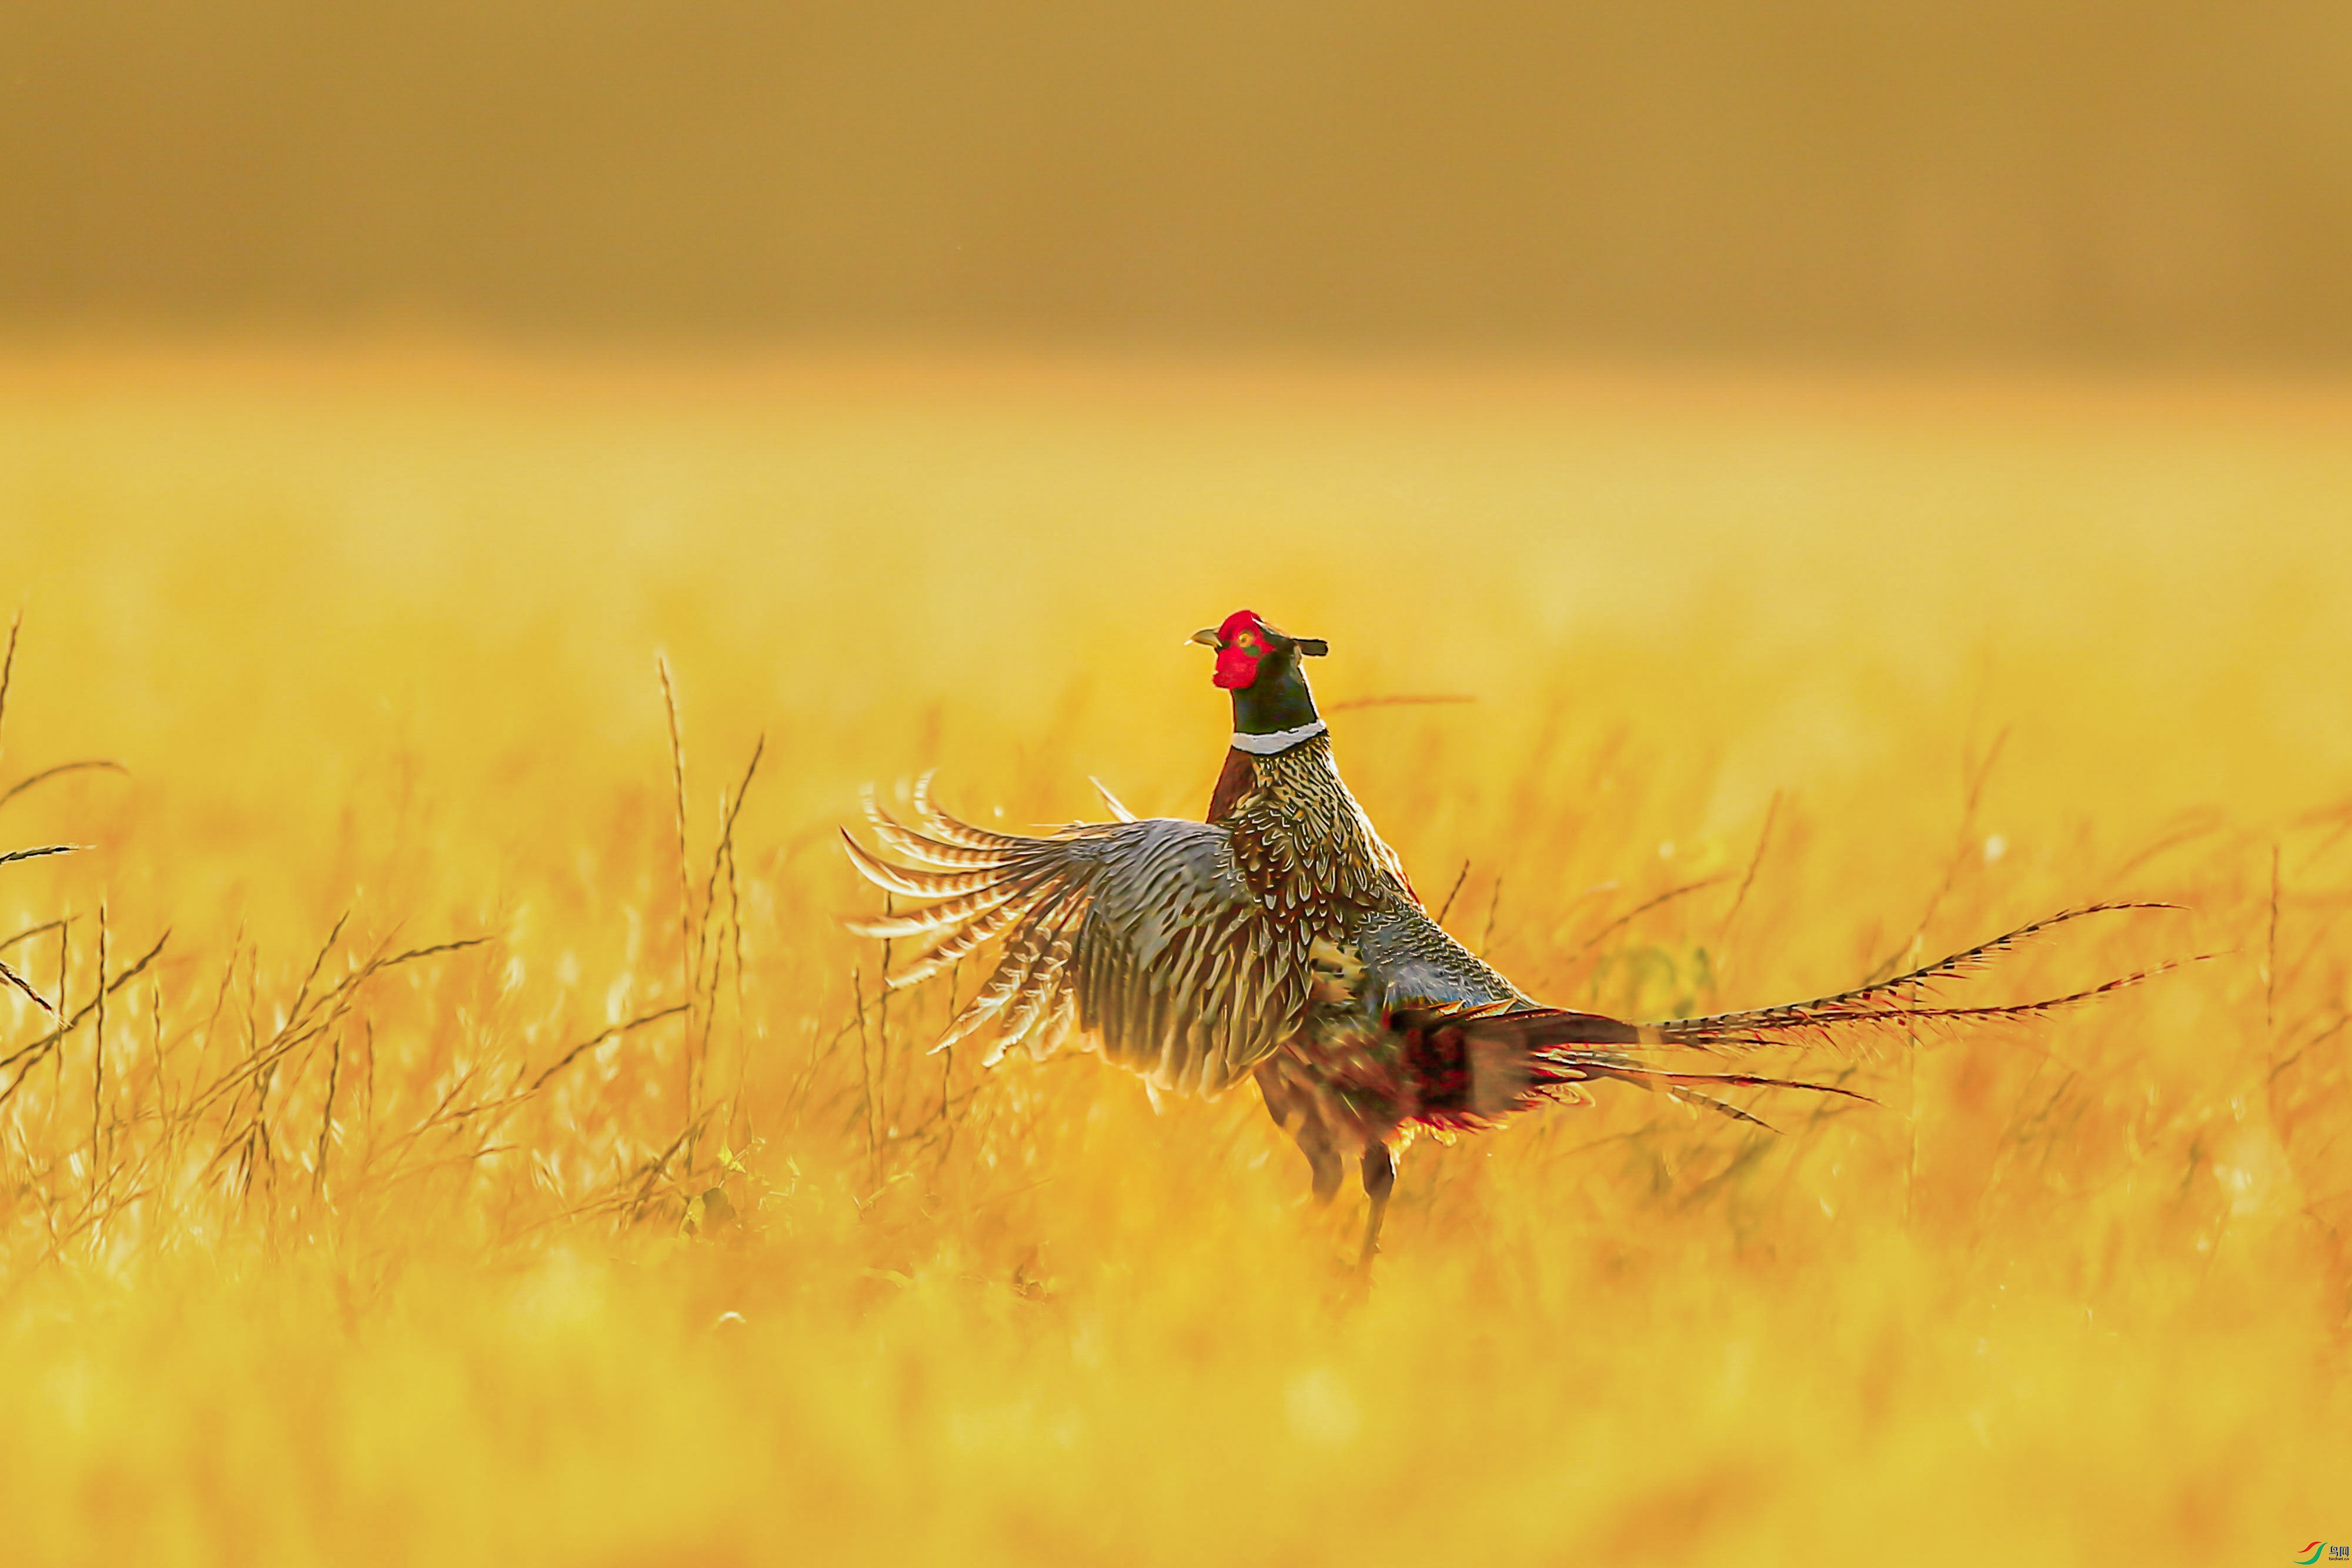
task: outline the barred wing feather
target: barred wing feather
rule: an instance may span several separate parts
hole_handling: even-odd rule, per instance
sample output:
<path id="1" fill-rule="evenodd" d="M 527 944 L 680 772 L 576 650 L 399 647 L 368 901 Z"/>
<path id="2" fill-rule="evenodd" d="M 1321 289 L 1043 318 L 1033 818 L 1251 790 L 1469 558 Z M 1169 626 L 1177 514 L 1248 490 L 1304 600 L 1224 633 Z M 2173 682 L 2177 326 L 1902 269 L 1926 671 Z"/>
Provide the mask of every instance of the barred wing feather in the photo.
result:
<path id="1" fill-rule="evenodd" d="M 1214 1095 L 1243 1077 L 1302 1024 L 1309 977 L 1304 935 L 1265 915 L 1240 878 L 1225 828 L 1169 818 L 1073 826 L 1042 838 L 985 831 L 940 811 L 919 788 L 915 827 L 898 822 L 868 799 L 866 812 L 887 861 L 844 835 L 853 864 L 872 882 L 895 894 L 930 903 L 906 913 L 854 924 L 865 935 L 929 940 L 929 948 L 889 977 L 894 987 L 922 979 L 993 943 L 1001 943 L 992 970 L 939 1043 L 941 1048 L 985 1030 L 992 1034 L 990 1063 L 1017 1045 L 1042 1058 L 1075 1033 L 1161 1088 Z"/>

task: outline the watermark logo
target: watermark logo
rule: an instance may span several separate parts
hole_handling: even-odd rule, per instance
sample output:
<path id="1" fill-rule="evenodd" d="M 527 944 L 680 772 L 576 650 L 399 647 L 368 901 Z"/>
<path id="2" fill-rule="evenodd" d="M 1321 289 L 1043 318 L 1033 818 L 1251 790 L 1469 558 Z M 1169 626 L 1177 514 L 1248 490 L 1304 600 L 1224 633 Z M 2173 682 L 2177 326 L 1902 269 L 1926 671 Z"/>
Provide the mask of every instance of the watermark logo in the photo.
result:
<path id="1" fill-rule="evenodd" d="M 2302 1550 L 2302 1554 L 2292 1559 L 2298 1568 L 2309 1568 L 2325 1559 L 2330 1563 L 2352 1561 L 2352 1544 L 2332 1544 L 2316 1540 L 2307 1543 Z"/>

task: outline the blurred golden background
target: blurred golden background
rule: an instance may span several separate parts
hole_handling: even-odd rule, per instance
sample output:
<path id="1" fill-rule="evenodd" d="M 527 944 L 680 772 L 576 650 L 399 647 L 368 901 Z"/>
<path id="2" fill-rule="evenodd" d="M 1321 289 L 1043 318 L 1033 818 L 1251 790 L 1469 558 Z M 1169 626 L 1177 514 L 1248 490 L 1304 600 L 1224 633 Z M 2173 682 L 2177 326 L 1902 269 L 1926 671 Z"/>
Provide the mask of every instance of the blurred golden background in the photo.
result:
<path id="1" fill-rule="evenodd" d="M 1978 5 L 1685 0 L 1636 4 L 1105 5 L 1062 0 L 1001 5 L 430 1 L 382 8 L 262 0 L 15 1 L 0 14 L 0 321 L 14 329 L 401 325 L 560 336 L 1540 346 L 1620 350 L 2037 355 L 2335 364 L 2352 350 L 2352 18 L 2333 0 Z"/>

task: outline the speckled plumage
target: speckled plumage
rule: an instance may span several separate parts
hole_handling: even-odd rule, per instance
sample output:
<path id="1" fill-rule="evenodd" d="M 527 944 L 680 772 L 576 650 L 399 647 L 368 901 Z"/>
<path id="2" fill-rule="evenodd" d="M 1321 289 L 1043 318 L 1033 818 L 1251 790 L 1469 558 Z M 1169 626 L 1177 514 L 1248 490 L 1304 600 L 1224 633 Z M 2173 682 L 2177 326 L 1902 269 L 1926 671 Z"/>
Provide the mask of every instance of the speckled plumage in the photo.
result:
<path id="1" fill-rule="evenodd" d="M 1600 1078 L 1663 1090 L 1749 1122 L 1756 1118 L 1706 1091 L 1746 1084 L 1849 1094 L 1851 1090 L 1737 1071 L 1670 1070 L 1658 1062 L 1661 1048 L 1717 1051 L 1874 1019 L 1938 1015 L 1889 1007 L 1902 986 L 1942 977 L 2019 936 L 1857 992 L 1790 1007 L 1646 1025 L 1536 1004 L 1429 918 L 1402 865 L 1339 776 L 1329 736 L 1320 733 L 1267 755 L 1231 749 L 1205 822 L 1162 819 L 1078 825 L 1042 837 L 988 832 L 940 811 L 919 782 L 909 827 L 866 800 L 868 821 L 895 864 L 848 841 L 856 867 L 884 889 L 930 903 L 913 912 L 856 924 L 867 935 L 929 939 L 930 947 L 890 978 L 907 985 L 997 942 L 995 967 L 940 1044 L 992 1030 L 990 1063 L 1016 1046 L 1042 1057 L 1073 1038 L 1162 1089 L 1214 1097 L 1247 1075 L 1307 1157 L 1318 1198 L 1337 1192 L 1343 1157 L 1358 1158 L 1370 1203 L 1363 1256 L 1369 1262 L 1393 1176 L 1392 1144 L 1410 1124 L 1475 1130 Z M 1297 660 L 1323 645 L 1290 638 L 1242 612 L 1216 633 L 1221 685 L 1234 686 L 1237 733 L 1280 737 L 1315 712 Z M 1228 632 L 1244 622 L 1241 661 Z"/>

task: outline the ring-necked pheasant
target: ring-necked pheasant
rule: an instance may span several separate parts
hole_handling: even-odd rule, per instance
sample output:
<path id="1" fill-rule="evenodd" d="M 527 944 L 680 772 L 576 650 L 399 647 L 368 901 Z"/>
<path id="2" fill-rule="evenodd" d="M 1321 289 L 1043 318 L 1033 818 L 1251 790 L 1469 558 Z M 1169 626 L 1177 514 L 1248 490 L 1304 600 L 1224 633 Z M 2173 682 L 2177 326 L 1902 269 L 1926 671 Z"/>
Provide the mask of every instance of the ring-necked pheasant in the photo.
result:
<path id="1" fill-rule="evenodd" d="M 1391 1145 L 1409 1124 L 1475 1130 L 1598 1079 L 1663 1089 L 1748 1122 L 1759 1119 L 1707 1092 L 1747 1085 L 1864 1097 L 1843 1087 L 1737 1071 L 1663 1067 L 1662 1049 L 1705 1053 L 1870 1022 L 2031 1015 L 2145 978 L 2137 974 L 2074 996 L 2004 1008 L 1902 1007 L 1900 1001 L 2041 929 L 2122 904 L 2076 908 L 1878 985 L 1790 1006 L 1643 1025 L 1533 1002 L 1427 915 L 1400 862 L 1342 780 L 1299 661 L 1328 653 L 1322 640 L 1292 637 L 1244 610 L 1192 637 L 1216 651 L 1214 685 L 1232 693 L 1234 733 L 1204 821 L 1123 819 L 1033 837 L 982 831 L 937 810 L 919 782 L 910 828 L 866 800 L 874 834 L 904 865 L 883 861 L 844 834 L 857 869 L 884 890 L 932 903 L 916 911 L 852 924 L 866 936 L 936 939 L 889 982 L 910 985 L 997 941 L 1003 947 L 991 976 L 935 1050 L 993 1026 L 992 1064 L 1016 1044 L 1043 1058 L 1075 1034 L 1160 1089 L 1213 1096 L 1253 1076 L 1272 1115 L 1306 1153 L 1318 1200 L 1337 1194 L 1344 1157 L 1358 1160 L 1370 1206 L 1360 1262 L 1370 1265 L 1396 1172 Z"/>

